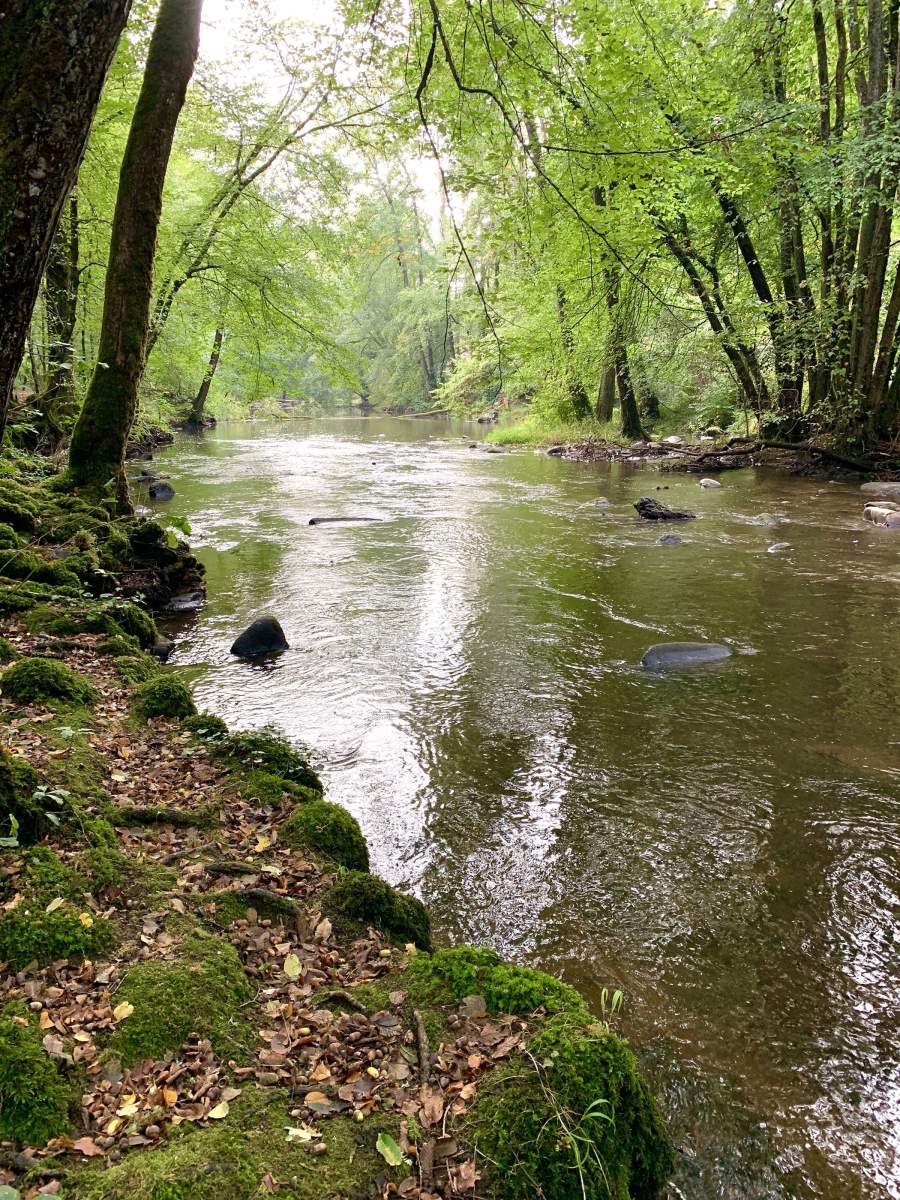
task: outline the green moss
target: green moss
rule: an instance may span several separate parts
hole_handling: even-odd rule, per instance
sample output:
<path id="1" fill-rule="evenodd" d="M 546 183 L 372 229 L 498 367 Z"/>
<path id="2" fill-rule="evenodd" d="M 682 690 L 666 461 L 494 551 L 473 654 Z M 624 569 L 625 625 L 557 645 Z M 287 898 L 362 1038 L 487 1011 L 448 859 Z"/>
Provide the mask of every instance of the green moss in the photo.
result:
<path id="1" fill-rule="evenodd" d="M 221 753 L 244 763 L 250 767 L 260 768 L 270 773 L 319 793 L 323 791 L 321 780 L 310 765 L 306 756 L 302 754 L 274 729 L 265 728 L 260 730 L 232 734 L 221 749 Z"/>
<path id="2" fill-rule="evenodd" d="M 105 638 L 97 642 L 94 648 L 97 653 L 114 657 L 131 656 L 138 657 L 141 653 L 141 648 L 137 638 L 126 634 L 119 635 Z"/>
<path id="3" fill-rule="evenodd" d="M 209 1038 L 217 1050 L 228 1056 L 239 1052 L 246 1057 L 244 1043 L 253 1043 L 240 1013 L 240 1006 L 249 1000 L 253 993 L 235 949 L 222 938 L 196 931 L 183 942 L 176 961 L 150 961 L 136 965 L 124 977 L 116 996 L 134 1005 L 134 1013 L 121 1023 L 110 1043 L 126 1065 L 148 1058 L 157 1058 L 176 1050 L 192 1032 Z"/>
<path id="4" fill-rule="evenodd" d="M 196 708 L 190 691 L 181 679 L 174 675 L 166 674 L 150 679 L 138 687 L 135 693 L 132 708 L 135 714 L 144 719 L 162 716 L 174 718 L 190 717 L 196 714 Z"/>
<path id="5" fill-rule="evenodd" d="M 38 507 L 31 495 L 18 485 L 8 480 L 1 480 L 0 485 L 0 521 L 18 531 L 27 532 L 34 529 L 38 518 Z"/>
<path id="6" fill-rule="evenodd" d="M 584 1196 L 622 1200 L 657 1200 L 674 1168 L 673 1150 L 652 1096 L 626 1043 L 603 1027 L 584 1027 L 563 1014 L 547 1021 L 529 1046 L 530 1056 L 489 1077 L 482 1085 L 466 1131 L 489 1164 L 491 1194 L 501 1200 L 531 1200 L 537 1194 L 548 1200 L 572 1200 Z"/>
<path id="7" fill-rule="evenodd" d="M 316 799 L 296 806 L 280 829 L 281 840 L 289 846 L 301 850 L 309 850 L 321 856 L 327 861 L 354 871 L 367 872 L 369 868 L 369 858 L 367 846 L 358 822 L 352 815 L 340 806 L 321 799 Z"/>
<path id="8" fill-rule="evenodd" d="M 219 742 L 228 737 L 228 728 L 225 722 L 218 716 L 207 713 L 199 713 L 184 719 L 183 724 L 185 729 L 194 734 L 203 741 Z"/>
<path id="9" fill-rule="evenodd" d="M 25 704 L 54 700 L 91 706 L 98 700 L 98 694 L 88 680 L 61 662 L 54 659 L 37 657 L 20 660 L 6 670 L 0 677 L 0 693 L 9 699 Z"/>
<path id="10" fill-rule="evenodd" d="M 159 673 L 159 664 L 149 656 L 142 653 L 138 655 L 117 657 L 114 661 L 115 670 L 121 680 L 127 683 L 143 683 L 154 678 Z"/>
<path id="11" fill-rule="evenodd" d="M 128 536 L 130 544 L 134 549 L 142 549 L 153 545 L 164 544 L 166 540 L 166 532 L 162 525 L 152 520 L 141 520 L 130 529 Z"/>
<path id="12" fill-rule="evenodd" d="M 111 948 L 115 941 L 115 932 L 111 923 L 104 918 L 87 914 L 92 923 L 86 926 L 79 913 L 65 907 L 49 913 L 24 901 L 0 918 L 0 961 L 7 961 L 13 970 L 21 969 L 33 961 L 43 965 L 63 959 L 93 958 Z"/>
<path id="13" fill-rule="evenodd" d="M 489 1011 L 529 1015 L 541 1008 L 550 1013 L 566 1012 L 579 1020 L 588 1021 L 589 1013 L 583 998 L 577 990 L 544 972 L 503 962 L 495 952 L 485 947 L 462 946 L 450 949 L 440 949 L 432 955 L 419 955 L 412 960 L 409 967 L 409 986 L 419 997 L 436 1002 L 458 1001 L 470 994 L 483 995 Z"/>
<path id="14" fill-rule="evenodd" d="M 0 636 L 0 663 L 12 661 L 16 656 L 16 651 L 12 644 L 7 638 Z"/>
<path id="15" fill-rule="evenodd" d="M 360 1124 L 345 1116 L 314 1122 L 326 1151 L 319 1155 L 310 1154 L 302 1141 L 288 1141 L 287 1128 L 313 1122 L 290 1114 L 298 1105 L 283 1092 L 247 1086 L 239 1100 L 233 1101 L 227 1118 L 200 1129 L 184 1126 L 162 1147 L 129 1155 L 118 1164 L 75 1162 L 64 1183 L 66 1200 L 255 1200 L 269 1193 L 263 1177 L 269 1174 L 278 1181 L 277 1194 L 285 1200 L 368 1200 L 373 1194 L 373 1181 L 378 1178 L 396 1195 L 396 1183 L 411 1171 L 411 1167 L 389 1168 L 374 1148 L 380 1132 L 399 1140 L 399 1116 L 375 1113 Z"/>
<path id="16" fill-rule="evenodd" d="M 27 548 L 0 551 L 0 574 L 10 579 L 31 580 L 44 583 L 66 585 L 78 587 L 78 576 L 63 562 L 49 562 Z"/>
<path id="17" fill-rule="evenodd" d="M 0 836 L 15 836 L 21 845 L 28 845 L 38 840 L 48 832 L 52 823 L 47 817 L 43 807 L 35 798 L 34 794 L 40 783 L 38 773 L 25 761 L 0 749 Z"/>
<path id="18" fill-rule="evenodd" d="M 240 792 L 246 799 L 274 807 L 280 805 L 286 796 L 298 801 L 320 800 L 321 796 L 320 792 L 285 779 L 278 775 L 259 769 L 254 769 L 241 773 L 236 780 Z"/>
<path id="19" fill-rule="evenodd" d="M 56 587 L 31 581 L 26 583 L 10 584 L 0 579 L 0 617 L 27 611 L 43 601 L 58 596 L 81 597 L 81 587 Z"/>
<path id="20" fill-rule="evenodd" d="M 157 628 L 152 618 L 145 610 L 130 602 L 122 602 L 117 604 L 111 609 L 111 614 L 120 630 L 136 638 L 143 649 L 150 649 L 156 641 L 157 635 Z"/>
<path id="21" fill-rule="evenodd" d="M 36 1025 L 19 1023 L 23 1020 L 5 1012 L 0 1018 L 0 1140 L 8 1140 L 26 1146 L 41 1147 L 51 1138 L 64 1134 L 70 1128 L 69 1107 L 74 1098 L 73 1089 L 65 1080 L 56 1061 L 50 1058 L 43 1049 L 40 1032 Z"/>
<path id="22" fill-rule="evenodd" d="M 20 541 L 19 536 L 12 527 L 12 526 L 4 522 L 0 522 L 0 550 L 15 548 L 19 547 Z"/>
<path id="23" fill-rule="evenodd" d="M 399 943 L 413 943 L 421 949 L 431 949 L 431 931 L 429 915 L 424 905 L 415 898 L 403 895 L 375 876 L 359 871 L 350 871 L 331 888 L 322 898 L 323 911 L 329 915 L 339 928 L 352 932 L 371 925 Z"/>

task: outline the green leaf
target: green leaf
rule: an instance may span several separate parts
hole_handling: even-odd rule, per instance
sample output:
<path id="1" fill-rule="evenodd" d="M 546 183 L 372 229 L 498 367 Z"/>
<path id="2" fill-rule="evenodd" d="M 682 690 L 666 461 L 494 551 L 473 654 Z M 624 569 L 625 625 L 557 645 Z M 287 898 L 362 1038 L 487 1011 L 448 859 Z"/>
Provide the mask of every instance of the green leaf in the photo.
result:
<path id="1" fill-rule="evenodd" d="M 385 1133 L 379 1133 L 376 1143 L 376 1149 L 389 1166 L 396 1167 L 408 1162 L 395 1138 Z"/>

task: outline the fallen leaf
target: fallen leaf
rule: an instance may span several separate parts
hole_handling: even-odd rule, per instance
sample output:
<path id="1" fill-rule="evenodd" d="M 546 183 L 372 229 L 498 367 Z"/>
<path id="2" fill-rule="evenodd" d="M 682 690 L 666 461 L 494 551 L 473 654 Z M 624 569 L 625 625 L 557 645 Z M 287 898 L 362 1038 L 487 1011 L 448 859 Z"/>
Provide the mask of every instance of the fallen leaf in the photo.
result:
<path id="1" fill-rule="evenodd" d="M 314 1140 L 320 1136 L 317 1130 L 310 1126 L 302 1125 L 297 1127 L 291 1126 L 286 1127 L 288 1142 L 308 1142 Z"/>
<path id="2" fill-rule="evenodd" d="M 45 911 L 49 914 L 54 912 L 62 906 L 64 902 L 64 897 L 55 897 L 47 906 Z"/>
<path id="3" fill-rule="evenodd" d="M 255 853 L 259 853 L 269 848 L 272 844 L 271 839 L 263 835 L 258 835 L 254 851 Z"/>
<path id="4" fill-rule="evenodd" d="M 103 1156 L 103 1152 L 90 1137 L 85 1136 L 72 1142 L 72 1149 L 76 1150 L 87 1157 Z"/>
<path id="5" fill-rule="evenodd" d="M 323 918 L 315 928 L 314 935 L 317 940 L 325 941 L 331 936 L 332 930 L 332 922 L 327 918 Z"/>
<path id="6" fill-rule="evenodd" d="M 295 953 L 289 953 L 285 959 L 283 969 L 286 976 L 291 980 L 295 980 L 300 977 L 302 970 L 300 960 Z"/>
<path id="7" fill-rule="evenodd" d="M 172 1107 L 178 1102 L 178 1093 L 176 1089 L 172 1088 L 164 1088 L 162 1091 L 163 1100 L 166 1107 Z"/>
<path id="8" fill-rule="evenodd" d="M 94 921 L 93 917 L 89 913 L 83 912 L 79 914 L 79 919 L 81 923 L 85 928 L 89 928 L 93 925 Z"/>
<path id="9" fill-rule="evenodd" d="M 228 1102 L 223 1100 L 218 1104 L 208 1113 L 208 1118 L 217 1120 L 225 1118 L 228 1115 L 230 1107 Z"/>
<path id="10" fill-rule="evenodd" d="M 113 1009 L 113 1016 L 116 1021 L 121 1021 L 128 1018 L 134 1011 L 133 1005 L 129 1002 L 123 1001 Z"/>
<path id="11" fill-rule="evenodd" d="M 376 1149 L 389 1166 L 396 1167 L 401 1165 L 407 1161 L 397 1141 L 390 1135 L 382 1132 L 378 1136 L 376 1143 Z"/>

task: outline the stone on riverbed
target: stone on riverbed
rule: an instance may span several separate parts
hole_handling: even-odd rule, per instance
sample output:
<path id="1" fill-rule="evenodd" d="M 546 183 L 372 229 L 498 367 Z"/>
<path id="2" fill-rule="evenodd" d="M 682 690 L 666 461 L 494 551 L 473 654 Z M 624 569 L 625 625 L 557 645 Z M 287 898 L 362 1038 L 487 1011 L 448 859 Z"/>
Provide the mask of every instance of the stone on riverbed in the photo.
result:
<path id="1" fill-rule="evenodd" d="M 273 616 L 265 615 L 255 620 L 232 644 L 230 652 L 239 657 L 249 658 L 268 653 L 286 650 L 289 646 L 280 623 Z"/>
<path id="2" fill-rule="evenodd" d="M 640 517 L 646 520 L 681 520 L 696 519 L 696 514 L 673 510 L 651 498 L 643 497 L 633 505 Z"/>
<path id="3" fill-rule="evenodd" d="M 864 510 L 863 519 L 880 527 L 900 530 L 900 512 L 892 505 L 883 505 L 867 504 Z"/>
<path id="4" fill-rule="evenodd" d="M 701 478 L 698 485 L 703 488 L 721 488 L 722 484 L 718 481 L 710 478 Z"/>
<path id="5" fill-rule="evenodd" d="M 900 481 L 875 481 L 861 484 L 861 491 L 879 496 L 896 496 L 900 497 Z"/>
<path id="6" fill-rule="evenodd" d="M 327 524 L 348 523 L 366 523 L 377 522 L 379 518 L 363 516 L 339 516 L 335 517 L 314 517 L 309 519 L 308 524 L 311 526 L 315 526 Z"/>
<path id="7" fill-rule="evenodd" d="M 663 670 L 720 661 L 732 655 L 731 649 L 724 645 L 715 643 L 684 642 L 654 644 L 645 652 L 641 659 L 641 665 L 650 670 Z"/>
<path id="8" fill-rule="evenodd" d="M 157 481 L 150 484 L 148 491 L 151 499 L 162 501 L 167 501 L 172 499 L 175 495 L 175 491 L 170 484 L 163 481 Z"/>
<path id="9" fill-rule="evenodd" d="M 683 544 L 684 540 L 683 538 L 676 534 L 664 534 L 657 540 L 657 544 L 665 546 L 678 545 Z"/>
<path id="10" fill-rule="evenodd" d="M 779 542 L 771 545 L 767 548 L 767 554 L 776 554 L 790 548 L 790 543 Z"/>

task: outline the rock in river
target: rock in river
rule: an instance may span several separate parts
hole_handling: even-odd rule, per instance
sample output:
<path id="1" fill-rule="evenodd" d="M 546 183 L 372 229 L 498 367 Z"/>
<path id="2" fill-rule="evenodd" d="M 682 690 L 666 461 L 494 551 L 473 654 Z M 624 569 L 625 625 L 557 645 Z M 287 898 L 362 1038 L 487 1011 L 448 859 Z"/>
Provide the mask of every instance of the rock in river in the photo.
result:
<path id="1" fill-rule="evenodd" d="M 165 612 L 182 613 L 197 611 L 203 605 L 205 598 L 204 592 L 200 590 L 191 591 L 172 596 L 165 606 Z"/>
<path id="2" fill-rule="evenodd" d="M 875 481 L 861 484 L 861 490 L 866 493 L 879 496 L 896 496 L 900 497 L 900 481 Z"/>
<path id="3" fill-rule="evenodd" d="M 175 496 L 175 491 L 170 484 L 163 481 L 158 481 L 150 484 L 148 491 L 151 499 L 165 501 L 171 500 Z"/>
<path id="4" fill-rule="evenodd" d="M 249 658 L 268 653 L 286 650 L 289 646 L 280 623 L 273 616 L 265 615 L 255 620 L 233 643 L 230 652 L 239 657 Z"/>
<path id="5" fill-rule="evenodd" d="M 698 485 L 703 488 L 721 488 L 722 484 L 717 480 L 709 478 L 701 478 Z"/>
<path id="6" fill-rule="evenodd" d="M 361 516 L 339 516 L 335 517 L 316 517 L 310 518 L 308 524 L 312 526 L 341 523 L 362 523 L 377 522 L 380 518 Z"/>
<path id="7" fill-rule="evenodd" d="M 881 527 L 900 530 L 900 514 L 893 504 L 883 505 L 867 504 L 863 514 L 864 520 Z"/>
<path id="8" fill-rule="evenodd" d="M 696 514 L 686 511 L 682 512 L 671 509 L 652 498 L 643 497 L 633 505 L 642 519 L 649 520 L 681 520 L 696 519 Z"/>
<path id="9" fill-rule="evenodd" d="M 790 543 L 779 542 L 771 545 L 767 548 L 767 554 L 776 554 L 790 548 Z"/>
<path id="10" fill-rule="evenodd" d="M 665 546 L 678 545 L 683 544 L 684 540 L 683 538 L 676 534 L 664 534 L 657 540 L 657 544 Z"/>
<path id="11" fill-rule="evenodd" d="M 720 661 L 730 656 L 733 652 L 725 645 L 712 643 L 688 642 L 659 643 L 650 647 L 641 658 L 641 665 L 650 670 L 662 670 Z"/>

